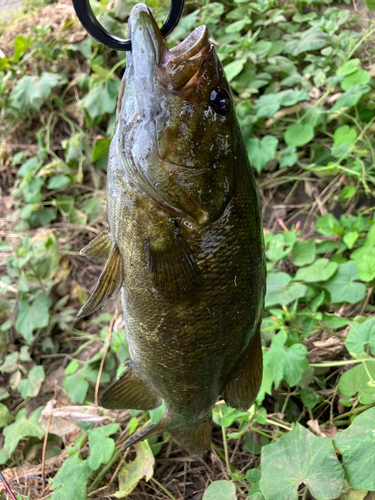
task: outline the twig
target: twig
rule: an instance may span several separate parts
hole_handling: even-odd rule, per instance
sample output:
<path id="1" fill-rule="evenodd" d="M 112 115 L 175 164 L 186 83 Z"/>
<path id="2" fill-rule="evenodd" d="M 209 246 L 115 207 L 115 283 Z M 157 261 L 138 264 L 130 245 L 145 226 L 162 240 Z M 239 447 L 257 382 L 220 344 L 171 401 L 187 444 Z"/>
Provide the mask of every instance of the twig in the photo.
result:
<path id="1" fill-rule="evenodd" d="M 372 287 L 368 289 L 367 294 L 364 301 L 363 305 L 360 312 L 360 315 L 362 315 L 367 305 L 373 291 L 374 287 Z"/>
<path id="2" fill-rule="evenodd" d="M 151 477 L 151 481 L 155 483 L 171 500 L 176 500 L 175 496 L 174 496 L 158 481 L 153 477 Z"/>
<path id="3" fill-rule="evenodd" d="M 10 496 L 12 500 L 16 500 L 16 498 L 12 492 L 3 475 L 0 472 L 0 479 L 3 483 L 5 488 Z"/>
<path id="4" fill-rule="evenodd" d="M 108 351 L 110 344 L 112 334 L 112 330 L 114 322 L 117 317 L 117 308 L 115 312 L 115 313 L 109 325 L 106 342 L 103 352 L 103 353 L 100 365 L 97 379 L 95 389 L 95 397 L 94 401 L 96 406 L 99 406 L 98 400 L 98 396 L 100 381 L 104 365 L 106 355 Z"/>
<path id="5" fill-rule="evenodd" d="M 52 417 L 53 412 L 51 411 L 51 412 L 47 422 L 44 439 L 43 445 L 42 456 L 42 474 L 43 490 L 42 494 L 46 493 L 45 492 L 45 459 L 48 436 L 51 423 Z M 57 392 L 57 380 L 55 380 L 54 385 L 54 399 L 52 403 L 52 406 L 51 410 L 52 410 L 55 405 L 56 404 Z"/>

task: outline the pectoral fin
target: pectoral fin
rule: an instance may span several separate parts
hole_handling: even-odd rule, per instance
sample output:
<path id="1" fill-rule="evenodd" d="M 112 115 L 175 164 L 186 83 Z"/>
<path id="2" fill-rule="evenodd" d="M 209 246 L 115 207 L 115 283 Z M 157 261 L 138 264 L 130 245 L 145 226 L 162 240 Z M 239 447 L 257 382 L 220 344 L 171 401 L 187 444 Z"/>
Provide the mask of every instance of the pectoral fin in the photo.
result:
<path id="1" fill-rule="evenodd" d="M 155 408 L 161 404 L 161 399 L 147 387 L 144 381 L 140 379 L 138 375 L 134 372 L 134 368 L 130 365 L 121 375 L 119 379 L 112 384 L 104 393 L 100 403 L 104 408 L 111 409 L 125 409 L 146 410 L 150 410 Z"/>
<path id="2" fill-rule="evenodd" d="M 240 361 L 231 376 L 231 378 L 227 384 L 224 391 L 224 399 L 229 406 L 241 411 L 247 411 L 254 401 L 258 393 L 262 379 L 262 369 L 263 365 L 260 332 L 258 328 L 250 342 Z"/>
<path id="3" fill-rule="evenodd" d="M 100 259 L 108 259 L 110 253 L 113 246 L 113 243 L 107 230 L 99 235 L 80 251 L 81 254 L 90 257 L 94 257 Z"/>
<path id="4" fill-rule="evenodd" d="M 177 227 L 174 227 L 158 238 L 151 239 L 147 242 L 147 246 L 150 268 L 154 276 L 155 284 L 156 289 L 165 292 L 173 298 L 179 298 L 183 296 L 188 295 L 192 292 L 200 290 L 202 285 L 200 271 L 196 262 L 192 251 L 185 238 Z"/>
<path id="5" fill-rule="evenodd" d="M 124 277 L 122 257 L 116 244 L 114 244 L 104 268 L 100 276 L 96 287 L 86 303 L 78 313 L 77 318 L 81 318 L 90 314 L 96 310 L 103 307 L 110 299 L 118 293 L 123 283 Z"/>

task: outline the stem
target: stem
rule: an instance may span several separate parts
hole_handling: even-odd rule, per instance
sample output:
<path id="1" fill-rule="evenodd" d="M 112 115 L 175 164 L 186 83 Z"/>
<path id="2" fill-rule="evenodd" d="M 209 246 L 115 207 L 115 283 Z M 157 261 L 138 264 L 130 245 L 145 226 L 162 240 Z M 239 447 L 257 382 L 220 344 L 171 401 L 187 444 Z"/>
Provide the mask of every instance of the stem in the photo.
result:
<path id="1" fill-rule="evenodd" d="M 98 475 L 94 482 L 90 485 L 89 492 L 93 490 L 97 489 L 97 487 L 100 483 L 103 477 L 116 461 L 123 451 L 121 447 L 120 449 L 116 451 L 113 455 L 111 459 Z"/>
<path id="2" fill-rule="evenodd" d="M 151 481 L 155 483 L 171 500 L 176 500 L 176 499 L 164 486 L 153 477 L 151 477 Z"/>
<path id="3" fill-rule="evenodd" d="M 230 468 L 229 455 L 227 442 L 225 428 L 222 426 L 221 425 L 223 441 L 225 457 L 225 462 L 228 470 L 230 471 Z M 219 410 L 220 417 L 222 417 L 222 409 L 220 405 Z"/>
<path id="4" fill-rule="evenodd" d="M 347 58 L 347 61 L 349 61 L 356 51 L 363 43 L 366 39 L 370 37 L 375 31 L 375 27 L 366 34 L 366 35 L 363 36 L 361 40 L 357 43 L 349 54 Z"/>
<path id="5" fill-rule="evenodd" d="M 375 362 L 375 358 L 368 358 L 364 359 L 354 359 L 345 361 L 341 361 L 322 363 L 310 363 L 309 366 L 313 368 L 317 368 L 332 367 L 342 366 L 364 362 Z"/>

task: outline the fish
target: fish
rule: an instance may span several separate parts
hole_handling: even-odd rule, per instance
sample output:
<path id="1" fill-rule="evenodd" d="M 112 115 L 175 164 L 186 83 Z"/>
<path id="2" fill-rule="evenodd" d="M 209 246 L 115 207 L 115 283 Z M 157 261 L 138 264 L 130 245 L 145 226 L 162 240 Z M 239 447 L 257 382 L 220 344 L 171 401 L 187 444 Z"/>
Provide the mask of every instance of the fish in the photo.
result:
<path id="1" fill-rule="evenodd" d="M 166 431 L 182 447 L 193 455 L 203 455 L 210 447 L 213 408 L 221 396 L 230 407 L 245 411 L 249 409 L 256 397 L 262 379 L 262 351 L 260 333 L 264 300 L 266 274 L 261 209 L 254 175 L 242 137 L 229 85 L 206 26 L 199 26 L 182 42 L 168 50 L 154 18 L 146 4 L 136 4 L 130 13 L 128 29 L 133 51 L 129 54 L 119 96 L 114 134 L 110 145 L 107 176 L 107 198 L 109 231 L 99 235 L 82 250 L 83 255 L 106 259 L 103 271 L 93 292 L 78 314 L 82 318 L 101 307 L 121 291 L 123 315 L 130 356 L 125 371 L 103 394 L 100 405 L 108 409 L 152 410 L 165 401 L 164 414 L 160 421 L 144 427 L 129 438 L 126 447 Z"/>

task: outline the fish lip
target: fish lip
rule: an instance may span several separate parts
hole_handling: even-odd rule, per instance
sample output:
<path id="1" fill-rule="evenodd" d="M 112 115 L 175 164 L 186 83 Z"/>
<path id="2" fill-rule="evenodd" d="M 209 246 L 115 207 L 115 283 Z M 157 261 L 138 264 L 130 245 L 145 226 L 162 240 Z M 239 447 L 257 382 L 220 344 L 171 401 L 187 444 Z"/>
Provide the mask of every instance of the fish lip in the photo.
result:
<path id="1" fill-rule="evenodd" d="M 186 39 L 181 42 L 176 46 L 169 50 L 173 60 L 176 63 L 181 61 L 186 61 L 195 57 L 201 52 L 203 48 L 209 44 L 209 35 L 208 30 L 206 25 L 202 25 L 194 29 L 194 30 Z"/>
<path id="2" fill-rule="evenodd" d="M 148 57 L 152 51 L 152 57 L 155 64 L 160 64 L 165 45 L 160 30 L 157 25 L 155 20 L 148 7 L 144 3 L 139 3 L 134 6 L 130 14 L 128 22 L 128 35 L 132 43 L 132 52 L 135 54 L 139 52 L 142 53 L 148 52 Z"/>

